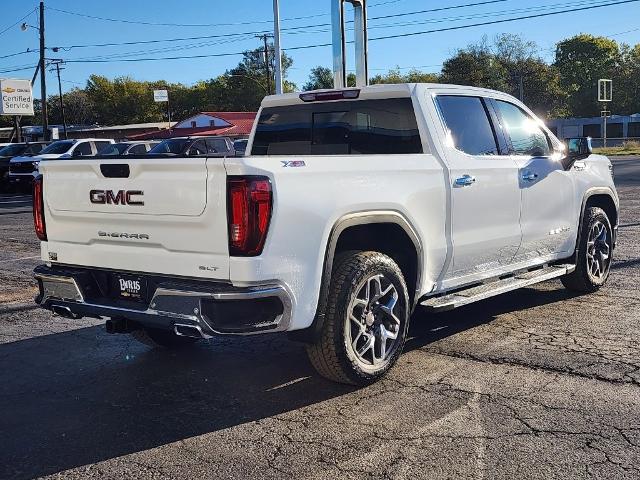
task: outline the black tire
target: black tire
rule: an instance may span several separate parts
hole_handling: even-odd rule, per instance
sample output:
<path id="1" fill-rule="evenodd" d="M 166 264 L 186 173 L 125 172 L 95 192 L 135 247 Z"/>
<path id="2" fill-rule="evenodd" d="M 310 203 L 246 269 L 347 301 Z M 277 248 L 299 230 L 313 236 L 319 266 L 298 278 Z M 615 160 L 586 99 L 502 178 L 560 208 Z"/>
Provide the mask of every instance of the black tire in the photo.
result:
<path id="1" fill-rule="evenodd" d="M 195 338 L 179 336 L 172 332 L 167 330 L 147 328 L 131 331 L 131 336 L 138 341 L 148 346 L 155 348 L 180 349 L 190 346 L 197 342 L 199 339 Z"/>
<path id="2" fill-rule="evenodd" d="M 409 321 L 409 303 L 406 283 L 399 267 L 390 257 L 378 252 L 351 252 L 337 258 L 330 282 L 324 322 L 317 341 L 307 346 L 307 352 L 311 363 L 321 375 L 336 382 L 361 386 L 373 383 L 385 374 L 397 361 L 401 353 L 406 339 Z M 386 295 L 378 297 L 375 302 L 368 303 L 361 299 L 363 293 L 371 301 L 376 295 L 366 293 L 366 284 L 370 284 L 370 291 L 390 291 Z M 382 350 L 381 342 L 387 345 L 388 333 L 397 335 L 388 349 Z M 358 345 L 369 348 L 361 355 L 355 352 Z M 358 322 L 351 320 L 351 313 L 359 318 Z M 380 356 L 377 365 L 375 357 L 377 352 Z M 372 336 L 375 340 L 371 347 Z M 385 336 L 385 340 L 380 340 L 381 336 Z"/>
<path id="3" fill-rule="evenodd" d="M 610 221 L 605 211 L 598 207 L 586 207 L 581 224 L 579 240 L 575 253 L 576 267 L 575 271 L 561 278 L 562 283 L 568 290 L 585 293 L 591 293 L 596 291 L 602 287 L 606 282 L 609 276 L 613 252 L 613 233 Z M 598 261 L 598 267 L 593 267 L 602 270 L 600 275 L 594 274 L 590 257 L 594 252 L 592 244 L 590 246 L 591 235 L 600 225 L 603 225 L 606 237 L 602 240 L 606 242 L 608 251 L 607 259 L 602 262 L 601 268 Z M 597 258 L 602 258 L 599 253 Z M 602 245 L 600 248 L 605 249 Z"/>

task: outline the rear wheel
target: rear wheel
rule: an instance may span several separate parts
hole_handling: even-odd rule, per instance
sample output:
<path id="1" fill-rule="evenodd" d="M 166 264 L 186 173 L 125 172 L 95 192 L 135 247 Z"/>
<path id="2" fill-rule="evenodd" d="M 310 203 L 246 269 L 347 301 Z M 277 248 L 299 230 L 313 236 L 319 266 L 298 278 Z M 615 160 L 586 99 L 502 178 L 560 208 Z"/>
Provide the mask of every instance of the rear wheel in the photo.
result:
<path id="1" fill-rule="evenodd" d="M 192 345 L 200 339 L 196 338 L 186 337 L 176 335 L 172 331 L 151 328 L 144 328 L 131 332 L 131 336 L 140 342 L 151 347 L 157 348 L 159 347 L 173 349 L 185 348 Z"/>
<path id="2" fill-rule="evenodd" d="M 409 315 L 407 287 L 401 271 L 392 259 L 378 252 L 359 252 L 341 258 L 333 272 L 329 289 L 325 320 L 318 340 L 306 348 L 312 364 L 319 373 L 330 380 L 355 385 L 365 385 L 376 381 L 394 365 L 401 354 L 407 334 Z"/>
<path id="3" fill-rule="evenodd" d="M 576 268 L 574 272 L 562 278 L 562 283 L 567 289 L 580 292 L 594 292 L 604 285 L 609 277 L 613 251 L 613 239 L 611 223 L 605 211 L 598 207 L 588 207 L 585 211 L 581 227 L 579 244 L 576 249 Z"/>

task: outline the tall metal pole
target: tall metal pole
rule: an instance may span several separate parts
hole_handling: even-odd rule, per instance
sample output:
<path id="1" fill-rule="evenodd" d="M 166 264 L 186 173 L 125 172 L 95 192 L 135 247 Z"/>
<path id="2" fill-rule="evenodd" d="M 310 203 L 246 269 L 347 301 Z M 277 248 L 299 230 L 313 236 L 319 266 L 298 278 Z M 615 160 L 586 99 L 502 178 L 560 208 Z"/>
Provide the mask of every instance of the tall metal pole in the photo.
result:
<path id="1" fill-rule="evenodd" d="M 274 33 L 275 77 L 276 94 L 283 94 L 282 62 L 282 56 L 280 40 L 280 27 L 279 4 L 279 0 L 273 0 L 274 20 Z"/>
<path id="2" fill-rule="evenodd" d="M 43 137 L 46 142 L 50 139 L 49 130 L 48 117 L 47 100 L 45 66 L 45 38 L 44 1 L 40 1 L 39 10 L 40 17 L 39 15 L 40 24 L 39 22 L 40 46 L 40 64 L 41 86 L 42 119 Z"/>
<path id="3" fill-rule="evenodd" d="M 64 139 L 68 139 L 67 132 L 67 128 L 63 97 L 61 88 L 60 67 L 60 63 L 62 63 L 62 60 L 57 60 L 53 63 L 55 63 L 57 74 L 59 90 L 59 97 L 61 113 L 63 125 L 63 129 Z"/>

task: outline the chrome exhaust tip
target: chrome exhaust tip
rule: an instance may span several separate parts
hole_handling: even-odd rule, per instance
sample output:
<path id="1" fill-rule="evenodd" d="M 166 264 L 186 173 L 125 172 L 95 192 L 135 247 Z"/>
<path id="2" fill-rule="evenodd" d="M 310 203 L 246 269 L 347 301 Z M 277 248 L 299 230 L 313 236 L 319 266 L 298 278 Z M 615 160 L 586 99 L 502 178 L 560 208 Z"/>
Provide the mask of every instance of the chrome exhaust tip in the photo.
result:
<path id="1" fill-rule="evenodd" d="M 71 311 L 69 307 L 57 305 L 53 305 L 50 310 L 56 315 L 66 318 L 73 319 L 77 319 L 82 318 L 82 316 L 74 313 Z"/>
<path id="2" fill-rule="evenodd" d="M 207 338 L 207 337 L 199 326 L 194 325 L 178 324 L 174 324 L 174 333 L 178 336 L 194 338 Z"/>

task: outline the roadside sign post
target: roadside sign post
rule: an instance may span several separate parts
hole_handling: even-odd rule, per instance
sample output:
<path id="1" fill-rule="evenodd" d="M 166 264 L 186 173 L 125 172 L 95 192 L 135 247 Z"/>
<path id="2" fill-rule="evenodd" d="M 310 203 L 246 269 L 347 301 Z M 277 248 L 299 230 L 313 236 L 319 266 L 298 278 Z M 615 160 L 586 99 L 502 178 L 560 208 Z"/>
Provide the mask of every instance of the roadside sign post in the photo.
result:
<path id="1" fill-rule="evenodd" d="M 607 147 L 607 118 L 612 114 L 607 108 L 606 104 L 612 101 L 612 79 L 598 79 L 598 101 L 603 104 L 603 110 L 601 111 L 601 115 L 603 119 L 603 147 Z"/>
<path id="2" fill-rule="evenodd" d="M 1 96 L 0 115 L 23 115 L 34 116 L 32 87 L 30 80 L 18 79 L 0 79 L 0 90 Z"/>
<path id="3" fill-rule="evenodd" d="M 154 101 L 158 103 L 166 102 L 167 104 L 168 126 L 170 129 L 171 125 L 171 113 L 170 109 L 169 94 L 167 89 L 163 89 L 161 90 L 154 90 L 153 93 L 154 97 Z"/>
<path id="4" fill-rule="evenodd" d="M 33 102 L 32 82 L 28 80 L 16 79 L 0 79 L 0 115 L 11 115 L 14 119 L 14 128 L 16 132 L 18 142 L 22 141 L 22 133 L 20 125 L 20 117 L 24 115 L 34 116 Z"/>

